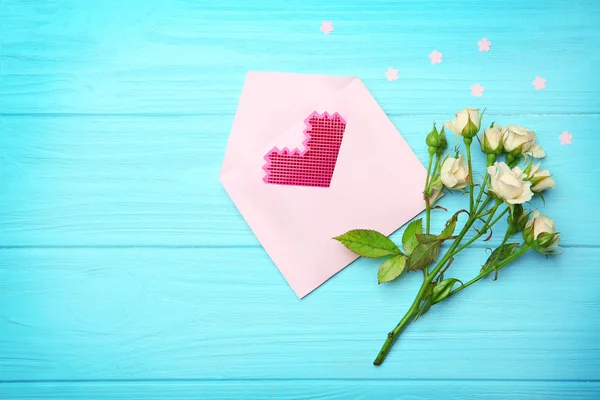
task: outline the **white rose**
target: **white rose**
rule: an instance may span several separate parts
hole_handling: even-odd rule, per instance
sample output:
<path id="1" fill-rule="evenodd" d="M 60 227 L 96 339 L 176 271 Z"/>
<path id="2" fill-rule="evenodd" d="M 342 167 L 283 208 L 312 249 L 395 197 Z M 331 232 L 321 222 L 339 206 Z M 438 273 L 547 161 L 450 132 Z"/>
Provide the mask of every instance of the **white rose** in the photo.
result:
<path id="1" fill-rule="evenodd" d="M 549 171 L 547 170 L 540 171 L 540 163 L 536 164 L 538 165 L 533 166 L 528 174 L 528 179 L 532 184 L 531 190 L 538 193 L 546 189 L 552 188 L 553 189 L 555 188 L 556 184 Z"/>
<path id="2" fill-rule="evenodd" d="M 535 142 L 528 151 L 524 153 L 526 154 L 533 157 L 534 158 L 544 158 L 545 156 L 545 151 L 544 151 L 539 143 Z"/>
<path id="3" fill-rule="evenodd" d="M 506 152 L 519 154 L 526 153 L 531 150 L 535 143 L 536 133 L 524 127 L 517 125 L 509 125 L 504 128 L 503 137 L 503 145 Z"/>
<path id="4" fill-rule="evenodd" d="M 479 130 L 480 126 L 480 122 L 479 109 L 467 108 L 455 114 L 455 119 L 448 122 L 444 122 L 444 125 L 453 132 L 458 135 L 469 137 L 474 137 Z M 469 127 L 469 120 L 474 126 Z"/>
<path id="5" fill-rule="evenodd" d="M 560 236 L 558 232 L 556 232 L 555 226 L 555 222 L 550 218 L 541 214 L 538 210 L 534 210 L 523 231 L 523 236 L 527 239 L 529 238 L 535 240 L 540 239 L 538 244 L 545 249 L 551 249 L 556 248 L 560 240 Z"/>
<path id="6" fill-rule="evenodd" d="M 521 171 L 519 167 L 515 167 L 511 170 L 505 162 L 496 163 L 487 168 L 490 178 L 491 191 L 501 199 L 511 204 L 521 204 L 532 199 L 533 194 L 530 188 L 532 182 L 525 181 L 526 175 Z"/>
<path id="7" fill-rule="evenodd" d="M 459 189 L 463 188 L 467 185 L 469 176 L 469 169 L 467 163 L 464 158 L 464 154 L 459 156 L 461 157 L 457 158 L 449 157 L 445 159 L 441 167 L 440 174 L 441 181 L 446 188 L 451 189 Z"/>
<path id="8" fill-rule="evenodd" d="M 503 132 L 501 126 L 496 125 L 485 129 L 481 142 L 481 147 L 483 152 L 487 154 L 491 154 L 493 153 L 498 154 L 502 152 L 503 146 L 502 139 L 503 141 Z"/>

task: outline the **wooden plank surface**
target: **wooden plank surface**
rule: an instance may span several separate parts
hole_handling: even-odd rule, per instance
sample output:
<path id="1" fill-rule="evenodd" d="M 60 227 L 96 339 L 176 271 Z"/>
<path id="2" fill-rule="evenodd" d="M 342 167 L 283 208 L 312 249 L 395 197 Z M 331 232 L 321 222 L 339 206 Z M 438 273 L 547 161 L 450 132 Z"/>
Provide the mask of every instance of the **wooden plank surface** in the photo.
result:
<path id="1" fill-rule="evenodd" d="M 230 245 L 258 246 L 258 242 L 217 179 L 220 169 L 233 116 L 220 119 L 210 116 L 182 117 L 38 117 L 8 117 L 3 120 L 1 186 L 8 189 L 0 193 L 0 244 L 13 246 L 86 245 L 121 246 L 177 245 L 196 246 Z M 597 145 L 596 136 L 588 134 L 589 127 L 600 125 L 600 117 L 592 116 L 492 116 L 485 121 L 503 123 L 515 121 L 536 130 L 549 156 L 543 163 L 555 176 L 558 187 L 547 194 L 547 206 L 539 199 L 532 203 L 556 219 L 565 246 L 594 245 L 600 242 L 600 214 L 587 212 L 600 206 L 600 199 L 587 193 L 600 191 L 596 155 L 589 151 Z M 450 118 L 405 116 L 391 118 L 424 164 L 427 156 L 424 138 L 436 119 L 439 123 Z M 457 210 L 464 206 L 464 198 L 455 193 L 442 199 L 440 205 Z M 570 147 L 561 146 L 558 136 L 564 129 L 573 132 L 575 139 Z M 450 214 L 438 211 L 433 213 L 433 226 L 440 230 Z M 477 153 L 475 167 L 483 170 L 483 155 Z M 570 209 L 575 202 L 579 205 L 566 214 L 560 210 Z M 497 234 L 491 243 L 498 242 L 502 235 Z M 452 135 L 450 141 L 453 146 L 457 138 Z"/>
<path id="2" fill-rule="evenodd" d="M 532 399 L 557 400 L 596 400 L 599 389 L 598 382 L 561 382 L 477 381 L 473 382 L 455 381 L 405 381 L 399 380 L 357 381 L 301 381 L 247 381 L 226 383 L 213 381 L 203 382 L 125 382 L 119 384 L 120 392 L 115 393 L 115 382 L 99 382 L 17 383 L 0 386 L 0 395 L 16 400 L 43 399 L 77 399 L 104 400 L 109 399 L 120 400 L 173 399 L 190 400 L 210 396 L 224 400 L 245 398 L 299 400 L 303 399 L 320 400 L 343 399 L 379 400 L 384 399 L 404 399 L 437 400 L 441 398 L 452 400 L 528 400 Z"/>
<path id="3" fill-rule="evenodd" d="M 599 292 L 600 268 L 598 130 L 600 115 L 600 3 L 595 0 L 420 1 L 143 0 L 0 0 L 0 399 L 284 398 L 289 399 L 596 399 L 600 397 Z M 486 122 L 518 123 L 536 130 L 549 156 L 544 162 L 559 182 L 542 211 L 556 219 L 566 252 L 550 261 L 532 253 L 502 274 L 499 281 L 485 281 L 434 309 L 406 331 L 383 368 L 370 365 L 385 336 L 411 302 L 420 280 L 413 273 L 401 282 L 377 286 L 374 261 L 358 260 L 304 300 L 297 300 L 226 195 L 217 178 L 245 75 L 249 69 L 360 76 L 422 161 L 427 161 L 423 139 L 434 121 L 440 123 L 465 106 L 487 107 Z M 473 277 L 486 257 L 484 247 L 498 242 L 498 236 L 465 252 L 453 266 L 459 278 Z M 440 203 L 454 210 L 464 203 L 460 196 L 446 196 Z M 493 42 L 490 53 L 477 52 L 477 41 L 486 36 Z M 318 30 L 322 20 L 332 20 L 336 31 L 327 36 Z M 482 98 L 471 97 L 470 87 L 477 81 L 486 88 Z M 562 147 L 557 136 L 565 130 L 573 134 L 573 144 Z M 428 56 L 435 48 L 443 53 L 443 64 L 431 65 Z M 547 79 L 547 87 L 537 92 L 530 83 L 537 75 Z M 399 69 L 399 80 L 389 83 L 384 74 L 389 66 Z M 448 215 L 436 211 L 432 226 L 441 227 Z"/>
<path id="4" fill-rule="evenodd" d="M 405 332 L 388 361 L 379 369 L 370 365 L 385 337 L 410 304 L 418 288 L 418 274 L 410 274 L 402 281 L 377 287 L 375 260 L 359 260 L 302 301 L 297 299 L 261 249 L 12 249 L 0 251 L 0 325 L 2 332 L 0 369 L 4 380 L 99 379 L 370 379 L 538 379 L 600 380 L 599 342 L 600 318 L 598 312 L 599 292 L 584 289 L 600 285 L 600 249 L 574 248 L 546 262 L 541 255 L 531 254 L 502 274 L 498 281 L 487 280 L 432 310 Z M 477 274 L 487 255 L 484 249 L 472 249 L 456 260 L 456 276 L 465 280 Z"/>
<path id="5" fill-rule="evenodd" d="M 471 103 L 507 113 L 599 113 L 600 78 L 596 72 L 600 59 L 597 21 L 599 14 L 597 0 L 503 1 L 362 1 L 224 1 L 195 0 L 149 1 L 4 0 L 2 9 L 3 75 L 3 113 L 149 113 L 224 114 L 235 110 L 246 70 L 267 70 L 360 76 L 388 113 L 415 114 L 446 114 Z M 390 85 L 383 74 L 390 65 L 400 70 L 400 79 Z M 492 42 L 492 52 L 480 54 L 476 42 L 486 35 Z M 335 33 L 325 36 L 318 29 L 323 19 L 334 20 Z M 536 93 L 530 82 L 538 75 L 547 78 L 547 89 Z M 473 99 L 469 87 L 479 81 L 487 90 L 481 99 Z M 434 48 L 445 54 L 441 65 L 431 65 L 428 55 Z"/>

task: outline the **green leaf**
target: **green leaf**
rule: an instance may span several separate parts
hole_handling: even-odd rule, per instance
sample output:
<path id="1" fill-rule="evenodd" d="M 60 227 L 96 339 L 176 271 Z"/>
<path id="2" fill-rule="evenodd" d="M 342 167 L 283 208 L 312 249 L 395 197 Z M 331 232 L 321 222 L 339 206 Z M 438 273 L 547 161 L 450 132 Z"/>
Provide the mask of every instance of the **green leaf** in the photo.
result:
<path id="1" fill-rule="evenodd" d="M 435 287 L 436 283 L 434 282 L 430 282 L 425 289 L 423 294 L 420 300 L 424 300 L 431 296 L 433 292 L 433 288 Z"/>
<path id="2" fill-rule="evenodd" d="M 402 239 L 402 244 L 404 249 L 407 254 L 410 254 L 419 243 L 417 240 L 416 235 L 422 233 L 422 218 L 420 218 L 411 222 L 407 227 L 403 234 Z"/>
<path id="3" fill-rule="evenodd" d="M 413 251 L 408 258 L 408 271 L 423 269 L 429 265 L 433 261 L 437 258 L 441 245 L 441 241 L 434 241 L 430 243 L 420 243 Z"/>
<path id="4" fill-rule="evenodd" d="M 553 249 L 547 250 L 549 249 L 536 248 L 535 251 L 541 254 L 548 256 L 559 256 L 563 254 L 564 250 L 559 246 L 558 246 Z"/>
<path id="5" fill-rule="evenodd" d="M 437 238 L 439 240 L 445 240 L 450 239 L 456 228 L 458 217 L 463 212 L 468 214 L 468 210 L 462 209 L 455 213 L 446 223 L 446 225 L 444 229 L 441 233 Z"/>
<path id="6" fill-rule="evenodd" d="M 433 289 L 432 300 L 434 304 L 438 303 L 446 299 L 452 290 L 454 284 L 461 281 L 455 278 L 449 278 L 443 280 L 436 285 Z"/>
<path id="7" fill-rule="evenodd" d="M 539 193 L 535 193 L 542 199 L 544 205 L 546 205 L 545 199 L 544 195 L 540 192 L 537 192 Z"/>
<path id="8" fill-rule="evenodd" d="M 441 190 L 443 188 L 443 184 L 439 175 L 434 175 L 430 184 L 430 187 L 433 189 Z M 444 207 L 440 207 L 438 208 L 442 208 Z"/>
<path id="9" fill-rule="evenodd" d="M 425 299 L 422 304 L 419 308 L 419 310 L 413 321 L 413 322 L 417 320 L 422 315 L 428 312 L 431 307 L 433 304 L 432 297 L 430 296 Z"/>
<path id="10" fill-rule="evenodd" d="M 416 237 L 418 243 L 423 244 L 427 244 L 432 243 L 438 239 L 436 235 L 428 234 L 417 234 Z"/>
<path id="11" fill-rule="evenodd" d="M 378 282 L 379 284 L 392 281 L 397 278 L 405 271 L 406 263 L 406 256 L 402 255 L 395 255 L 383 262 L 381 265 L 378 272 Z"/>
<path id="12" fill-rule="evenodd" d="M 393 241 L 384 235 L 374 230 L 356 229 L 334 238 L 346 246 L 348 249 L 361 256 L 371 258 L 378 258 L 391 255 L 403 254 Z"/>
<path id="13" fill-rule="evenodd" d="M 420 299 L 419 310 L 413 321 L 416 321 L 419 317 L 427 312 L 431 307 L 433 303 L 432 300 L 432 295 L 433 289 L 436 283 L 430 282 L 425 289 L 425 290 Z"/>
<path id="14" fill-rule="evenodd" d="M 481 113 L 480 112 L 479 121 L 479 126 L 481 127 L 482 120 L 484 116 L 486 109 L 485 107 Z M 493 122 L 492 125 L 493 127 Z"/>
<path id="15" fill-rule="evenodd" d="M 445 240 L 451 237 L 456 227 L 457 222 L 458 214 L 454 214 L 446 223 L 446 227 L 444 229 L 438 237 L 438 239 L 443 240 Z"/>
<path id="16" fill-rule="evenodd" d="M 496 264 L 500 262 L 508 257 L 513 254 L 519 245 L 518 243 L 507 243 L 495 249 L 491 254 L 483 266 L 481 271 L 485 271 L 491 268 Z"/>

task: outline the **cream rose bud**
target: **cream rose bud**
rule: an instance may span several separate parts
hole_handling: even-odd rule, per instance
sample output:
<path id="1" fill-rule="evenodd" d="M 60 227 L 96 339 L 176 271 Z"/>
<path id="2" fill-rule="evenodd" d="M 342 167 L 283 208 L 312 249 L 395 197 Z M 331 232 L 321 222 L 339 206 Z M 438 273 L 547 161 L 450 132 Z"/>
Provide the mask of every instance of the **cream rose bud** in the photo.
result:
<path id="1" fill-rule="evenodd" d="M 474 137 L 479 131 L 480 125 L 480 116 L 479 109 L 467 108 L 455 114 L 455 119 L 448 122 L 444 122 L 444 126 L 445 126 L 453 132 L 458 135 L 470 138 Z"/>
<path id="2" fill-rule="evenodd" d="M 516 155 L 526 153 L 531 150 L 535 143 L 536 133 L 524 127 L 517 125 L 509 125 L 504 128 L 503 137 L 503 145 L 506 152 Z"/>
<path id="3" fill-rule="evenodd" d="M 531 189 L 531 182 L 526 181 L 527 176 L 517 167 L 511 169 L 505 162 L 496 163 L 486 169 L 490 176 L 490 190 L 499 198 L 510 204 L 521 204 L 530 200 L 533 196 Z"/>
<path id="4" fill-rule="evenodd" d="M 539 163 L 532 167 L 528 174 L 528 179 L 532 185 L 531 190 L 537 193 L 550 188 L 555 189 L 556 184 L 549 171 L 547 170 L 540 171 L 540 163 Z"/>
<path id="5" fill-rule="evenodd" d="M 443 184 L 447 189 L 459 189 L 464 188 L 467 184 L 469 176 L 469 169 L 467 163 L 464 158 L 464 155 L 460 155 L 459 158 L 448 157 L 444 161 L 441 167 L 440 173 L 440 177 Z"/>
<path id="6" fill-rule="evenodd" d="M 502 127 L 497 125 L 485 129 L 483 136 L 482 134 L 481 145 L 482 151 L 487 154 L 500 154 L 503 149 L 503 142 L 502 144 L 503 134 Z"/>
<path id="7" fill-rule="evenodd" d="M 534 210 L 523 231 L 523 236 L 527 243 L 536 245 L 545 249 L 549 250 L 557 247 L 560 240 L 560 235 L 555 228 L 555 222 L 550 218 L 541 214 L 538 210 Z"/>

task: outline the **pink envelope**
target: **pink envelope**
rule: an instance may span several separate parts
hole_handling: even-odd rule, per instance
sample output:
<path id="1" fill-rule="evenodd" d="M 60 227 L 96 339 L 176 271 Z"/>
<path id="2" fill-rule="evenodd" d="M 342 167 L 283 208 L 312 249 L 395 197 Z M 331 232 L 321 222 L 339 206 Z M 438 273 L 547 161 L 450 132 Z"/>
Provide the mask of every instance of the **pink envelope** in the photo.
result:
<path id="1" fill-rule="evenodd" d="M 422 194 L 426 170 L 359 78 L 354 77 L 265 72 L 248 72 L 227 146 L 220 178 L 222 184 L 260 242 L 298 297 L 303 298 L 358 257 L 332 238 L 352 229 L 373 229 L 389 235 L 425 209 Z"/>

